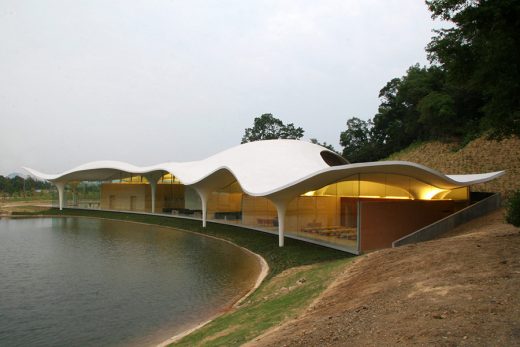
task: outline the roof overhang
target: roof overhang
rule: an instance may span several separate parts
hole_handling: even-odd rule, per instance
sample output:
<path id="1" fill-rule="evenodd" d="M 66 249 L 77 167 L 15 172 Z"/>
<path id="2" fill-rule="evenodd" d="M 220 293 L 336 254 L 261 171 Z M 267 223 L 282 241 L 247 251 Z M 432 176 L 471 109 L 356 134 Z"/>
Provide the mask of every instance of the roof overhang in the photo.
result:
<path id="1" fill-rule="evenodd" d="M 132 175 L 140 175 L 156 180 L 166 173 L 170 173 L 186 185 L 207 189 L 217 189 L 236 179 L 245 193 L 254 196 L 263 196 L 275 199 L 284 199 L 362 174 L 393 174 L 411 177 L 441 189 L 453 189 L 490 181 L 503 175 L 505 171 L 466 175 L 448 175 L 419 164 L 405 161 L 385 161 L 329 166 L 323 159 L 321 153 L 328 150 L 320 146 L 296 140 L 271 140 L 269 141 L 260 141 L 237 146 L 203 160 L 183 163 L 165 163 L 152 166 L 141 167 L 119 161 L 104 161 L 88 163 L 58 174 L 45 174 L 30 168 L 24 168 L 33 176 L 56 183 L 76 181 L 105 181 L 128 177 Z"/>

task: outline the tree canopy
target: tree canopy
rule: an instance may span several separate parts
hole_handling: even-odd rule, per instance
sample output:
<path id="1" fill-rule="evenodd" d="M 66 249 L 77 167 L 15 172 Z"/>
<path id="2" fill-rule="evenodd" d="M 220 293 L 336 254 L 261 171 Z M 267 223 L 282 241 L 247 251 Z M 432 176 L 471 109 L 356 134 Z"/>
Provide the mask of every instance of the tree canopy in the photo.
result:
<path id="1" fill-rule="evenodd" d="M 13 194 L 24 195 L 28 194 L 31 195 L 36 189 L 49 189 L 51 186 L 50 182 L 35 180 L 31 177 L 24 178 L 17 176 L 11 178 L 0 175 L 0 195 L 12 196 Z"/>
<path id="2" fill-rule="evenodd" d="M 431 66 L 427 67 L 416 65 L 410 67 L 404 76 L 390 80 L 381 90 L 379 96 L 381 102 L 376 115 L 366 122 L 355 117 L 347 120 L 347 128 L 340 136 L 340 142 L 343 147 L 343 156 L 352 162 L 379 160 L 416 142 L 434 139 L 467 141 L 482 134 L 498 138 L 520 134 L 520 34 L 520 0 L 489 0 L 485 1 L 463 0 L 431 0 L 426 2 L 434 18 L 441 18 L 455 24 L 452 28 L 438 30 L 426 49 Z"/>
<path id="3" fill-rule="evenodd" d="M 293 123 L 285 125 L 280 119 L 276 118 L 271 114 L 267 113 L 255 118 L 253 128 L 246 128 L 241 143 L 244 143 L 262 140 L 277 139 L 299 139 L 303 137 L 304 131 L 302 127 L 295 127 Z"/>
<path id="4" fill-rule="evenodd" d="M 310 141 L 312 143 L 326 148 L 336 153 L 338 153 L 335 149 L 331 144 L 327 144 L 327 142 L 321 142 L 315 138 L 311 138 Z"/>
<path id="5" fill-rule="evenodd" d="M 453 23 L 455 27 L 436 31 L 436 35 L 427 47 L 428 56 L 431 62 L 439 65 L 446 73 L 448 84 L 480 99 L 480 116 L 479 125 L 482 130 L 490 130 L 492 135 L 498 137 L 520 133 L 520 1 L 516 0 L 431 0 L 426 2 L 434 18 L 440 18 Z"/>

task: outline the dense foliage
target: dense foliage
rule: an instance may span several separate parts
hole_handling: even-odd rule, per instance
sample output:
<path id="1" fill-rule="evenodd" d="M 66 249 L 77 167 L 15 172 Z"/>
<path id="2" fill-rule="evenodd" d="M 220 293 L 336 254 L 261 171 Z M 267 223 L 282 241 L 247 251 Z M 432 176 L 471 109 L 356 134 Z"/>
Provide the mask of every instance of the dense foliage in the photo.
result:
<path id="1" fill-rule="evenodd" d="M 520 227 L 520 191 L 516 191 L 510 198 L 508 202 L 506 219 L 508 223 L 509 223 L 517 227 Z"/>
<path id="2" fill-rule="evenodd" d="M 261 116 L 254 119 L 254 124 L 252 128 L 246 128 L 241 143 L 251 142 L 260 140 L 281 139 L 299 139 L 303 137 L 304 131 L 302 127 L 295 127 L 293 123 L 285 125 L 280 119 L 276 118 L 271 114 L 262 114 Z"/>
<path id="3" fill-rule="evenodd" d="M 381 104 L 376 115 L 367 121 L 356 118 L 348 119 L 346 130 L 341 133 L 340 142 L 344 148 L 343 155 L 351 162 L 379 160 L 416 142 L 435 139 L 467 141 L 484 133 L 496 138 L 520 134 L 520 34 L 520 0 L 491 0 L 487 1 L 459 0 L 432 0 L 426 2 L 434 18 L 440 18 L 454 24 L 452 28 L 438 30 L 426 49 L 432 66 L 426 67 L 415 65 L 409 68 L 405 76 L 392 79 L 380 91 Z"/>
<path id="4" fill-rule="evenodd" d="M 316 144 L 320 146 L 324 147 L 336 153 L 338 152 L 335 149 L 331 144 L 327 144 L 327 142 L 321 142 L 315 138 L 311 138 L 310 141 L 311 143 Z"/>
<path id="5" fill-rule="evenodd" d="M 30 177 L 25 179 L 19 176 L 11 177 L 13 178 L 5 177 L 0 175 L 0 196 L 30 196 L 37 190 L 48 190 L 51 186 L 49 182 L 35 180 Z"/>

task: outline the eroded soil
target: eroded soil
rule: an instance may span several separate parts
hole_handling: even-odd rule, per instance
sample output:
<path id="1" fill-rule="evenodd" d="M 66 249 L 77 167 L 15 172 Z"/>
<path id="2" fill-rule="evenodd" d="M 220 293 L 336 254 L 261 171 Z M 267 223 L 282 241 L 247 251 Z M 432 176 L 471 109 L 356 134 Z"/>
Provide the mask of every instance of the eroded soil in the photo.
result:
<path id="1" fill-rule="evenodd" d="M 464 225 L 437 240 L 399 248 L 382 250 L 363 256 L 348 265 L 331 286 L 303 314 L 282 324 L 250 342 L 250 346 L 332 346 L 395 345 L 428 345 L 453 346 L 457 345 L 520 346 L 520 229 L 503 223 L 503 211 L 498 211 Z"/>

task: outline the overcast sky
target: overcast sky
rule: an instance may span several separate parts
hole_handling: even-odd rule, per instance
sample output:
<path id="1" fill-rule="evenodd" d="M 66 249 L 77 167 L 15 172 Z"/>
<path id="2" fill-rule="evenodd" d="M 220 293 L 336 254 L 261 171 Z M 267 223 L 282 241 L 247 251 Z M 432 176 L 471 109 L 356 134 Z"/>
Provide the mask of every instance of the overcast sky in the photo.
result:
<path id="1" fill-rule="evenodd" d="M 160 162 L 198 160 L 239 143 L 246 127 L 252 126 L 254 117 L 270 112 L 283 121 L 305 128 L 305 139 L 314 138 L 331 143 L 339 150 L 339 135 L 349 117 L 371 118 L 377 111 L 379 91 L 390 78 L 402 76 L 408 67 L 416 63 L 427 64 L 424 48 L 438 24 L 433 22 L 424 2 L 419 0 L 255 1 L 175 1 L 126 0 L 44 1 L 0 0 L 0 175 L 20 170 L 22 165 L 53 174 L 93 160 L 119 160 L 138 165 L 156 164 Z"/>

